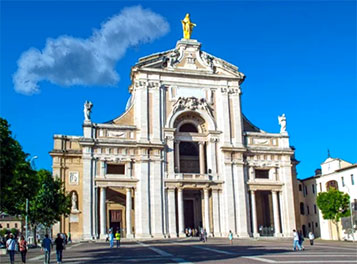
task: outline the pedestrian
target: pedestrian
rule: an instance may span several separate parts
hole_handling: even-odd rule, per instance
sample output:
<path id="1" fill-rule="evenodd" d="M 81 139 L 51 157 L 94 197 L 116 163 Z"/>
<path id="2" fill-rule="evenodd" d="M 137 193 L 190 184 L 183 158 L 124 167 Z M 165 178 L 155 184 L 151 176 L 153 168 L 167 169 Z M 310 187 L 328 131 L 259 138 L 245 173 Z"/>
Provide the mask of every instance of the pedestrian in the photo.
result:
<path id="1" fill-rule="evenodd" d="M 41 246 L 42 246 L 41 250 L 44 251 L 45 255 L 44 264 L 50 264 L 50 262 L 51 248 L 53 247 L 51 239 L 50 240 L 48 234 L 46 234 L 45 237 L 42 242 Z"/>
<path id="2" fill-rule="evenodd" d="M 105 235 L 106 242 L 110 241 L 109 240 L 109 234 L 107 232 Z"/>
<path id="3" fill-rule="evenodd" d="M 14 236 L 11 232 L 8 239 L 6 242 L 6 247 L 9 254 L 10 259 L 10 263 L 13 264 L 15 263 L 15 254 L 17 242 L 14 238 Z"/>
<path id="4" fill-rule="evenodd" d="M 27 242 L 24 237 L 25 236 L 21 235 L 19 243 L 19 249 L 21 254 L 22 262 L 22 263 L 26 263 L 27 246 Z"/>
<path id="5" fill-rule="evenodd" d="M 308 235 L 310 242 L 311 247 L 314 243 L 314 238 L 315 240 L 314 234 L 310 231 Z"/>
<path id="6" fill-rule="evenodd" d="M 299 237 L 299 244 L 302 250 L 304 250 L 305 249 L 303 245 L 304 239 L 304 237 L 302 232 L 301 229 L 298 233 Z"/>
<path id="7" fill-rule="evenodd" d="M 207 232 L 205 228 L 203 231 L 203 238 L 204 242 L 207 242 Z"/>
<path id="8" fill-rule="evenodd" d="M 72 242 L 71 238 L 71 234 L 72 233 L 68 232 L 68 243 L 71 243 Z"/>
<path id="9" fill-rule="evenodd" d="M 59 234 L 58 232 L 57 237 L 54 242 L 56 246 L 56 252 L 57 264 L 61 264 L 62 262 L 62 252 L 64 248 L 65 242 L 61 236 L 60 232 Z"/>
<path id="10" fill-rule="evenodd" d="M 230 245 L 233 245 L 233 234 L 231 230 L 230 229 L 228 237 L 230 242 Z"/>
<path id="11" fill-rule="evenodd" d="M 116 242 L 117 249 L 118 248 L 120 247 L 120 242 L 121 236 L 119 230 L 119 228 L 115 234 Z"/>
<path id="12" fill-rule="evenodd" d="M 109 236 L 110 248 L 113 248 L 114 240 L 114 235 L 111 229 L 109 232 Z"/>
<path id="13" fill-rule="evenodd" d="M 293 233 L 293 249 L 295 252 L 297 247 L 300 251 L 302 250 L 299 243 L 299 235 L 298 233 L 294 228 Z"/>

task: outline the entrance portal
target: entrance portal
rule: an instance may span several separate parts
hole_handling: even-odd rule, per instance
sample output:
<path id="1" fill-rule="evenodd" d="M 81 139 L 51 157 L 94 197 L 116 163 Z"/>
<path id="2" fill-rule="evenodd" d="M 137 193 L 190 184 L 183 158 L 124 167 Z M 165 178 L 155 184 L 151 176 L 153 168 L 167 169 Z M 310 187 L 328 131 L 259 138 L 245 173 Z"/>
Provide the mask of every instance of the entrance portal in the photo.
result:
<path id="1" fill-rule="evenodd" d="M 257 217 L 258 231 L 260 234 L 260 236 L 273 236 L 274 234 L 274 221 L 272 211 L 272 198 L 271 191 L 257 191 L 256 194 L 256 205 Z"/>
<path id="2" fill-rule="evenodd" d="M 111 210 L 109 211 L 110 215 L 110 227 L 113 231 L 115 233 L 118 229 L 119 231 L 121 230 L 122 222 L 122 210 Z"/>
<path id="3" fill-rule="evenodd" d="M 202 200 L 201 191 L 199 190 L 187 190 L 185 189 L 183 193 L 184 199 L 184 227 L 194 229 L 195 227 L 198 231 L 201 226 L 202 228 Z"/>

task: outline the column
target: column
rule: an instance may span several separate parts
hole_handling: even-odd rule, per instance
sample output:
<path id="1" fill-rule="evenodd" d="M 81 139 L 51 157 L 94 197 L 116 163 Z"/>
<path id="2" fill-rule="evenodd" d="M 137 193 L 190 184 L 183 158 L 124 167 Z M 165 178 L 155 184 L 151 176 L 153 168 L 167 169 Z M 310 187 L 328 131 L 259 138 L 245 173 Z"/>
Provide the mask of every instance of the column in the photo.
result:
<path id="1" fill-rule="evenodd" d="M 205 163 L 204 142 L 199 142 L 199 156 L 200 170 L 200 174 L 205 174 Z"/>
<path id="2" fill-rule="evenodd" d="M 277 237 L 281 237 L 282 236 L 280 228 L 279 210 L 278 202 L 277 198 L 278 192 L 276 191 L 272 191 L 272 198 L 273 206 L 274 224 L 275 234 L 273 234 Z"/>
<path id="3" fill-rule="evenodd" d="M 106 189 L 105 187 L 101 187 L 100 194 L 100 228 L 100 237 L 101 239 L 105 238 L 106 232 Z"/>
<path id="4" fill-rule="evenodd" d="M 256 191 L 251 191 L 251 195 L 252 217 L 253 233 L 253 237 L 259 237 L 259 233 L 256 231 L 258 231 L 257 224 L 256 207 L 255 192 Z"/>
<path id="5" fill-rule="evenodd" d="M 175 170 L 178 174 L 180 171 L 180 153 L 179 151 L 180 141 L 175 141 Z"/>
<path id="6" fill-rule="evenodd" d="M 176 237 L 177 237 L 176 224 L 176 216 L 175 197 L 175 189 L 173 188 L 169 188 L 168 190 L 167 188 L 168 202 L 168 218 L 169 234 L 171 238 Z"/>
<path id="7" fill-rule="evenodd" d="M 209 189 L 205 188 L 207 189 L 204 189 L 204 197 L 205 213 L 205 226 L 207 234 L 209 234 L 211 233 L 210 229 L 210 225 L 209 210 Z"/>
<path id="8" fill-rule="evenodd" d="M 131 238 L 133 237 L 132 230 L 131 217 L 132 201 L 132 197 L 131 188 L 127 188 L 126 191 L 126 236 L 127 238 Z"/>
<path id="9" fill-rule="evenodd" d="M 174 178 L 175 176 L 175 171 L 174 166 L 175 168 L 174 149 L 174 138 L 173 133 L 170 133 L 167 137 L 166 135 L 167 145 L 166 151 L 167 159 L 167 170 L 168 178 Z"/>
<path id="10" fill-rule="evenodd" d="M 178 188 L 178 212 L 179 236 L 181 237 L 185 237 L 184 226 L 184 209 L 183 190 L 182 188 Z"/>
<path id="11" fill-rule="evenodd" d="M 219 190 L 217 189 L 212 189 L 212 196 L 213 214 L 213 228 L 214 236 L 216 237 L 220 237 L 221 235 L 220 216 L 219 196 Z"/>
<path id="12" fill-rule="evenodd" d="M 98 188 L 96 185 L 94 188 L 94 211 L 93 209 L 94 213 L 94 233 L 95 239 L 98 239 L 98 234 L 99 236 L 98 231 Z"/>

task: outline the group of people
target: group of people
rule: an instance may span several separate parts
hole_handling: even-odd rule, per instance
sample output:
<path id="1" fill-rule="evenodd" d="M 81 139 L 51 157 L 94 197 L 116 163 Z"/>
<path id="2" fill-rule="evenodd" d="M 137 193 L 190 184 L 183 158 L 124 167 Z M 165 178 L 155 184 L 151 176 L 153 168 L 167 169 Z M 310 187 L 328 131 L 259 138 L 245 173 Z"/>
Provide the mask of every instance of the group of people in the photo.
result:
<path id="1" fill-rule="evenodd" d="M 53 248 L 53 244 L 56 246 L 56 250 L 57 264 L 62 263 L 62 252 L 65 248 L 67 241 L 67 237 L 64 237 L 63 234 L 58 234 L 54 242 L 50 239 L 47 233 L 42 241 L 41 245 L 41 249 L 44 253 L 44 264 L 50 264 L 50 259 L 51 251 Z M 26 263 L 26 256 L 28 249 L 28 244 L 23 235 L 21 235 L 18 241 L 14 234 L 10 233 L 6 241 L 6 246 L 10 259 L 11 264 L 15 263 L 15 254 L 18 250 L 21 254 L 22 263 Z M 68 236 L 68 241 L 70 241 L 70 236 Z"/>
<path id="2" fill-rule="evenodd" d="M 110 243 L 110 248 L 113 248 L 114 244 L 114 238 L 116 241 L 116 247 L 119 248 L 120 246 L 120 244 L 121 236 L 119 228 L 114 235 L 114 233 L 112 229 L 109 229 L 109 234 L 106 235 L 106 241 L 109 241 Z"/>
<path id="3" fill-rule="evenodd" d="M 18 250 L 21 254 L 22 263 L 26 263 L 26 256 L 28 248 L 27 243 L 27 242 L 22 234 L 20 237 L 20 240 L 18 241 L 14 234 L 10 233 L 11 234 L 8 234 L 6 241 L 6 247 L 10 258 L 10 262 L 11 264 L 15 263 L 15 254 Z"/>
<path id="4" fill-rule="evenodd" d="M 303 247 L 304 238 L 303 234 L 301 230 L 297 231 L 294 228 L 293 233 L 293 251 L 300 250 L 298 251 L 305 250 L 304 245 Z M 312 246 L 314 242 L 315 237 L 313 233 L 311 232 L 309 232 L 308 237 L 310 241 L 310 245 Z"/>

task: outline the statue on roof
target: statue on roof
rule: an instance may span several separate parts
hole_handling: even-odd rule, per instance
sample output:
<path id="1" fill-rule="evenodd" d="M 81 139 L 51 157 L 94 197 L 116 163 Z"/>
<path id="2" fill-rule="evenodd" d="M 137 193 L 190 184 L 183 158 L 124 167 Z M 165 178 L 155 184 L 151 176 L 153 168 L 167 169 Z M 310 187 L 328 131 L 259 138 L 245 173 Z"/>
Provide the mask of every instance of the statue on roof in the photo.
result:
<path id="1" fill-rule="evenodd" d="M 85 122 L 90 122 L 91 120 L 90 113 L 91 115 L 91 110 L 93 105 L 92 102 L 88 101 L 85 101 L 84 106 L 84 112 Z"/>
<path id="2" fill-rule="evenodd" d="M 285 133 L 286 131 L 286 119 L 285 114 L 282 114 L 282 116 L 278 116 L 279 125 L 281 126 L 280 131 L 280 133 Z"/>
<path id="3" fill-rule="evenodd" d="M 191 24 L 190 15 L 191 14 L 187 13 L 184 19 L 185 20 L 181 20 L 183 28 L 183 33 L 184 39 L 190 39 L 191 37 L 192 31 L 194 26 L 196 26 L 196 24 L 192 23 Z"/>

